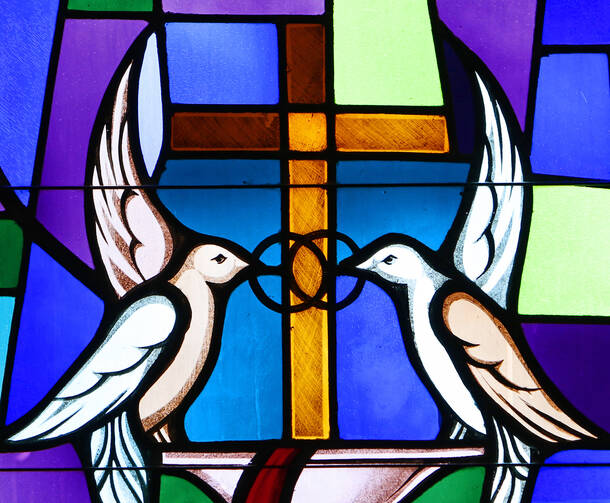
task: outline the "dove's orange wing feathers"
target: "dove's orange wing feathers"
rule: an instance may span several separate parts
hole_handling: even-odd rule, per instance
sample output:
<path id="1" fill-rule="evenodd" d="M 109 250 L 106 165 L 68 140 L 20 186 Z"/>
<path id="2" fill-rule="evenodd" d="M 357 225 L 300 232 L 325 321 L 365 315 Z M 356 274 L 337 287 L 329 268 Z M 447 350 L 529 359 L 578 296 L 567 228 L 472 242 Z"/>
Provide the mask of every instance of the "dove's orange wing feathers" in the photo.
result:
<path id="1" fill-rule="evenodd" d="M 596 438 L 594 434 L 579 424 L 558 406 L 542 387 L 528 366 L 510 334 L 502 322 L 495 317 L 478 301 L 467 293 L 458 292 L 447 296 L 443 304 L 443 319 L 445 324 L 461 346 L 466 357 L 467 367 L 483 391 L 503 410 L 532 434 L 543 440 L 551 442 L 579 440 L 585 438 Z"/>

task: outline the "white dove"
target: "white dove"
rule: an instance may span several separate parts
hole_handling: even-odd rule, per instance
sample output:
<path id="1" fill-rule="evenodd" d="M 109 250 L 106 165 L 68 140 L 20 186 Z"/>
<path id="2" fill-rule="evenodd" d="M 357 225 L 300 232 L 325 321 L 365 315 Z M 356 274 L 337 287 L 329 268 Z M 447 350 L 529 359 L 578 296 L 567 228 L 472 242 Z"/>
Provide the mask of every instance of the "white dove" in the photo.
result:
<path id="1" fill-rule="evenodd" d="M 449 436 L 453 439 L 462 439 L 470 431 L 486 436 L 493 468 L 488 471 L 484 500 L 494 503 L 519 503 L 524 492 L 531 464 L 539 446 L 596 438 L 598 431 L 567 404 L 539 370 L 535 372 L 519 324 L 512 321 L 507 307 L 512 301 L 517 281 L 514 277 L 516 255 L 522 240 L 522 219 L 527 193 L 523 181 L 522 157 L 507 124 L 507 106 L 502 106 L 492 92 L 491 77 L 484 79 L 476 72 L 485 124 L 485 133 L 480 161 L 472 179 L 477 185 L 471 199 L 465 199 L 454 225 L 441 249 L 436 253 L 413 238 L 398 234 L 383 236 L 344 261 L 341 265 L 358 269 L 388 292 L 394 300 L 408 354 L 419 375 L 441 408 L 454 421 Z"/>
<path id="2" fill-rule="evenodd" d="M 180 431 L 188 394 L 194 395 L 205 383 L 217 358 L 226 304 L 230 292 L 254 270 L 251 266 L 254 261 L 247 251 L 228 241 L 195 233 L 183 227 L 168 214 L 152 193 L 139 187 L 147 176 L 142 155 L 131 140 L 136 130 L 134 104 L 143 58 L 141 45 L 135 44 L 117 71 L 102 102 L 90 144 L 88 181 L 99 188 L 89 191 L 88 214 L 93 216 L 88 223 L 89 236 L 99 270 L 104 270 L 110 285 L 106 314 L 93 341 L 39 405 L 14 425 L 6 443 L 13 448 L 37 448 L 71 440 L 93 469 L 92 496 L 104 503 L 146 502 L 150 499 L 149 478 L 144 468 L 150 463 L 140 446 L 147 439 L 141 432 L 146 431 L 159 441 L 171 441 Z M 151 34 L 146 44 L 146 51 L 156 51 L 156 38 Z"/>

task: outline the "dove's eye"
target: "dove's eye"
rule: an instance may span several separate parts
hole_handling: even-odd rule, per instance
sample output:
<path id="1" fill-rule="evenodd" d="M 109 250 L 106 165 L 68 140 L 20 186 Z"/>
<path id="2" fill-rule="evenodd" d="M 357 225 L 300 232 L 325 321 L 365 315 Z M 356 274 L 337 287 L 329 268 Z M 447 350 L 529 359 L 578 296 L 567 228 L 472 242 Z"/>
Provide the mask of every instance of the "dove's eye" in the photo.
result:
<path id="1" fill-rule="evenodd" d="M 226 261 L 227 257 L 222 254 L 218 254 L 217 256 L 211 259 L 211 260 L 217 262 L 215 263 L 221 264 Z"/>
<path id="2" fill-rule="evenodd" d="M 394 261 L 397 258 L 393 255 L 388 255 L 384 260 L 383 258 L 382 262 L 388 265 L 391 265 Z"/>

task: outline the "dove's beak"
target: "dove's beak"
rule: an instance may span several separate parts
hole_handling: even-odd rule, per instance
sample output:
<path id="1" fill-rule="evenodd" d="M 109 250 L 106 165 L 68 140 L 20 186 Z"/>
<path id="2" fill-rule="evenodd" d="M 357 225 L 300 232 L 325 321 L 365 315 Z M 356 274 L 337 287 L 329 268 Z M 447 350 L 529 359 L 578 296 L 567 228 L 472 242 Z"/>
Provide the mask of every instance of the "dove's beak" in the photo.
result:
<path id="1" fill-rule="evenodd" d="M 349 275 L 353 274 L 355 267 L 356 263 L 353 256 L 351 256 L 339 262 L 336 269 L 336 273 L 339 275 Z"/>
<path id="2" fill-rule="evenodd" d="M 359 273 L 360 271 L 368 269 L 370 265 L 371 259 L 367 260 L 358 253 L 357 253 L 340 262 L 337 267 L 337 273 L 343 275 L 354 275 Z"/>

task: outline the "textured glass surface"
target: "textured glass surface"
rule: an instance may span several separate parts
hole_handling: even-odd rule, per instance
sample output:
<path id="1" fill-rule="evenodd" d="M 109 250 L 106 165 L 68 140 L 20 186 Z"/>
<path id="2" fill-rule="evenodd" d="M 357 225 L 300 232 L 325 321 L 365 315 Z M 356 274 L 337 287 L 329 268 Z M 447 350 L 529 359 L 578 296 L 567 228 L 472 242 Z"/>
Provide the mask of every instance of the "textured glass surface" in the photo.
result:
<path id="1" fill-rule="evenodd" d="M 153 7 L 153 0 L 69 0 L 68 5 L 69 9 L 92 11 L 151 11 Z"/>
<path id="2" fill-rule="evenodd" d="M 0 374 L 2 375 L 2 379 L 0 379 L 0 388 L 2 384 L 6 366 L 6 361 L 8 349 L 8 345 L 13 316 L 14 304 L 14 298 L 8 297 L 0 297 Z"/>
<path id="3" fill-rule="evenodd" d="M 277 103 L 279 97 L 277 31 L 273 24 L 217 23 L 169 23 L 166 28 L 167 34 L 168 65 L 171 100 L 178 103 L 223 104 L 270 104 Z"/>
<path id="4" fill-rule="evenodd" d="M 606 20 L 610 17 L 610 5 L 605 0 L 576 0 L 569 2 L 562 0 L 547 0 L 546 4 L 542 40 L 542 44 L 610 44 L 610 28 Z"/>
<path id="5" fill-rule="evenodd" d="M 373 105 L 443 105 L 443 100 L 429 19 L 427 2 L 419 0 L 406 3 L 394 0 L 385 0 L 371 10 L 369 2 L 341 0 L 334 2 L 334 23 L 335 93 L 336 102 L 340 104 Z M 389 52 L 388 47 L 394 48 Z"/>
<path id="6" fill-rule="evenodd" d="M 534 114 L 534 125 L 532 151 L 532 170 L 537 173 L 587 178 L 610 179 L 610 167 L 607 161 L 610 154 L 610 145 L 606 126 L 610 121 L 610 87 L 608 83 L 608 57 L 604 54 L 555 54 L 541 59 L 540 74 L 538 85 L 538 97 Z"/>
<path id="7" fill-rule="evenodd" d="M 229 14 L 238 15 L 242 14 L 255 15 L 281 14 L 296 15 L 314 15 L 323 13 L 325 4 L 324 0 L 243 0 L 239 1 L 223 0 L 163 0 L 163 9 L 169 12 L 201 14 Z"/>
<path id="8" fill-rule="evenodd" d="M 93 337 L 102 315 L 103 309 L 102 301 L 94 295 L 34 243 L 31 251 L 25 292 L 19 325 L 19 337 L 15 353 L 6 421 L 10 423 L 20 417 L 33 407 L 49 390 Z"/>
<path id="9" fill-rule="evenodd" d="M 602 2 L 466 0 L 359 1 L 71 0 L 45 6 L 9 2 L 0 29 L 0 138 L 0 497 L 3 502 L 139 502 L 506 503 L 602 501 L 608 494 L 610 305 L 607 215 L 610 99 L 606 5 Z"/>
<path id="10" fill-rule="evenodd" d="M 25 5 L 19 0 L 3 2 L 3 14 L 0 23 L 0 33 L 2 40 L 0 47 L 0 65 L 7 70 L 3 72 L 0 96 L 0 163 L 8 179 L 13 185 L 29 185 L 32 179 L 37 143 L 47 79 L 47 74 L 57 12 L 57 2 L 51 1 L 33 5 Z M 18 193 L 21 200 L 27 203 L 30 193 L 24 190 Z"/>
<path id="11" fill-rule="evenodd" d="M 57 66 L 57 76 L 54 87 L 41 180 L 42 185 L 82 185 L 85 181 L 85 170 L 87 162 L 87 153 L 93 124 L 103 95 L 110 79 L 128 47 L 145 25 L 143 21 L 120 20 L 91 20 L 69 19 L 65 24 L 61 42 L 62 47 Z M 50 232 L 81 259 L 91 266 L 92 261 L 85 230 L 84 195 L 81 190 L 65 191 L 41 191 L 36 206 L 37 216 Z M 114 41 L 110 45 L 108 39 Z"/>
<path id="12" fill-rule="evenodd" d="M 610 259 L 605 246 L 610 238 L 609 228 L 606 224 L 607 211 L 610 207 L 610 195 L 606 189 L 582 187 L 536 187 L 534 191 L 534 214 L 532 218 L 531 236 L 528 242 L 519 306 L 523 314 L 605 315 L 610 308 L 610 290 L 607 282 L 599 280 L 610 275 Z M 540 295 L 539 285 L 553 283 L 554 287 L 544 295 Z"/>

